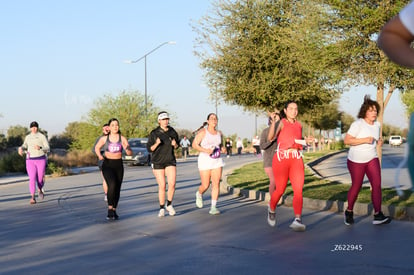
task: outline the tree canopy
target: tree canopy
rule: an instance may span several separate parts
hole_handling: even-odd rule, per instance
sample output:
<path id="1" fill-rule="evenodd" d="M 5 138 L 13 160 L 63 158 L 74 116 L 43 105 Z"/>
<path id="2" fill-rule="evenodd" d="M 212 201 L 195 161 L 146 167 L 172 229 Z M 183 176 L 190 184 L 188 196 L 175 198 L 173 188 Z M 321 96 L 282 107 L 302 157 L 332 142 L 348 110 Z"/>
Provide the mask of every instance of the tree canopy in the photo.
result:
<path id="1" fill-rule="evenodd" d="M 320 25 L 327 19 L 323 6 L 314 4 L 309 5 L 309 1 L 256 1 L 240 0 L 238 1 L 220 1 L 213 4 L 215 11 L 202 18 L 196 28 L 198 34 L 196 54 L 200 57 L 207 81 L 212 90 L 218 93 L 226 103 L 242 106 L 245 110 L 267 110 L 275 108 L 280 108 L 289 100 L 294 100 L 301 106 L 301 110 L 306 111 L 314 106 L 329 102 L 335 97 L 336 92 L 332 87 L 340 79 L 334 70 L 324 69 L 333 64 L 333 59 L 329 53 L 327 37 Z"/>
<path id="2" fill-rule="evenodd" d="M 97 137 L 102 134 L 102 126 L 112 118 L 117 118 L 120 124 L 120 131 L 126 138 L 139 137 L 147 137 L 152 129 L 157 126 L 157 115 L 160 109 L 154 105 L 151 97 L 148 98 L 147 105 L 147 111 L 145 111 L 145 102 L 144 97 L 139 91 L 127 91 L 123 90 L 119 94 L 115 95 L 106 94 L 94 101 L 94 108 L 90 110 L 82 122 L 71 122 L 66 128 L 63 136 L 67 137 L 72 140 L 71 149 L 90 149 L 93 145 Z"/>
<path id="3" fill-rule="evenodd" d="M 369 1 L 361 0 L 357 1 L 329 0 L 317 0 L 326 4 L 330 11 L 331 16 L 331 20 L 326 27 L 331 33 L 335 32 L 340 34 L 340 39 L 334 41 L 333 46 L 339 54 L 338 63 L 343 69 L 343 81 L 349 85 L 372 85 L 377 87 L 377 95 L 376 99 L 380 105 L 381 109 L 377 120 L 382 124 L 384 112 L 393 92 L 398 89 L 402 92 L 410 91 L 414 88 L 412 80 L 414 75 L 412 70 L 406 69 L 399 66 L 390 61 L 378 47 L 376 41 L 382 26 L 393 17 L 406 5 L 408 1 Z M 386 95 L 385 90 L 389 90 Z M 360 96 L 362 101 L 363 95 Z"/>

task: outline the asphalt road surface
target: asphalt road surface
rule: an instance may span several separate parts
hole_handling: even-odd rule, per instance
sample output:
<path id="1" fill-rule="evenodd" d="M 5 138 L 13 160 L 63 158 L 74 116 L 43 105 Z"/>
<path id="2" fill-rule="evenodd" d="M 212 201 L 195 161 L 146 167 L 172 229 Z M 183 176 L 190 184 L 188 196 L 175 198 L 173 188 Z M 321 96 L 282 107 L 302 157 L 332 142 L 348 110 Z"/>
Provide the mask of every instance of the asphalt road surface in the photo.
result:
<path id="1" fill-rule="evenodd" d="M 344 226 L 342 213 L 304 209 L 303 221 L 307 226 L 306 232 L 293 232 L 289 227 L 293 217 L 292 207 L 277 207 L 277 225 L 274 229 L 266 223 L 266 203 L 224 193 L 220 195 L 218 206 L 223 214 L 216 216 L 209 215 L 210 195 L 208 190 L 204 197 L 204 209 L 198 209 L 195 205 L 195 193 L 199 185 L 199 177 L 196 160 L 191 158 L 184 162 L 180 162 L 177 167 L 177 189 L 173 204 L 177 212 L 176 216 L 157 217 L 158 209 L 157 187 L 150 167 L 126 167 L 119 208 L 120 221 L 106 221 L 106 206 L 103 196 L 99 171 L 89 173 L 46 180 L 46 198 L 35 205 L 29 205 L 28 184 L 23 182 L 0 186 L 0 274 L 7 274 L 317 274 L 414 274 L 414 266 L 412 250 L 414 244 L 414 222 L 393 221 L 389 225 L 373 226 L 371 216 L 358 216 L 353 226 Z M 258 159 L 251 155 L 225 159 L 227 170 Z"/>

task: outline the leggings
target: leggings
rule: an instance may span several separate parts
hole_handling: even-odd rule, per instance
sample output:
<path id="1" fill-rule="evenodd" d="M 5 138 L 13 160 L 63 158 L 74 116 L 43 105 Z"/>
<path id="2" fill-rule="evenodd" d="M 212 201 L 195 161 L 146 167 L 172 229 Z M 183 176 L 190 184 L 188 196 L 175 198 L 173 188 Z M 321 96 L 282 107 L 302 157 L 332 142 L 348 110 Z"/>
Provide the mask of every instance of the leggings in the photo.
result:
<path id="1" fill-rule="evenodd" d="M 26 170 L 28 174 L 29 178 L 29 186 L 30 192 L 32 196 L 35 194 L 36 188 L 36 183 L 37 181 L 37 186 L 40 191 L 43 188 L 44 184 L 44 180 L 46 165 L 46 157 L 39 157 L 41 158 L 30 159 L 26 159 Z"/>
<path id="2" fill-rule="evenodd" d="M 348 210 L 353 210 L 354 204 L 357 199 L 358 195 L 363 183 L 364 175 L 366 174 L 370 182 L 372 188 L 371 197 L 375 213 L 378 213 L 381 209 L 382 192 L 381 187 L 381 173 L 379 159 L 375 158 L 370 161 L 366 163 L 357 163 L 347 160 L 347 166 L 351 176 L 352 184 L 349 190 L 347 195 L 348 203 Z"/>
<path id="3" fill-rule="evenodd" d="M 276 209 L 277 204 L 281 196 L 282 196 L 286 189 L 288 180 L 290 180 L 292 186 L 293 192 L 293 206 L 294 214 L 300 216 L 302 212 L 303 202 L 303 195 L 302 195 L 304 183 L 304 166 L 303 161 L 300 155 L 296 152 L 285 154 L 276 152 L 273 157 L 272 165 L 276 188 L 274 192 L 271 194 L 270 207 L 272 210 Z"/>
<path id="4" fill-rule="evenodd" d="M 120 198 L 120 194 L 121 186 L 123 180 L 124 170 L 122 159 L 105 159 L 102 166 L 102 172 L 105 180 L 108 186 L 107 201 L 108 199 L 108 206 L 111 206 L 116 209 Z"/>

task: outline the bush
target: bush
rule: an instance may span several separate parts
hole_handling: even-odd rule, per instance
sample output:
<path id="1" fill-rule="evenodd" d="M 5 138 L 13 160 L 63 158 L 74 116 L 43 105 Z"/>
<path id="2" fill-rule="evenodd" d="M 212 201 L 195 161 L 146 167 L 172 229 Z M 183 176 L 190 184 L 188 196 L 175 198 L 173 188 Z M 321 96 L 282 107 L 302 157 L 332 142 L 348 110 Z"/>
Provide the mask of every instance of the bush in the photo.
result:
<path id="1" fill-rule="evenodd" d="M 97 158 L 95 154 L 94 154 L 89 150 L 74 150 L 69 152 L 65 155 L 57 154 L 50 154 L 49 159 L 55 163 L 57 167 L 77 167 L 90 166 L 97 165 Z"/>
<path id="2" fill-rule="evenodd" d="M 55 161 L 49 159 L 48 162 L 48 164 L 46 170 L 46 174 L 54 176 L 60 176 L 67 175 L 67 173 L 63 167 L 58 165 Z"/>
<path id="3" fill-rule="evenodd" d="M 13 152 L 4 156 L 0 160 L 0 173 L 5 174 L 3 173 L 14 172 L 24 172 L 26 171 L 25 162 L 25 157 L 20 156 L 17 152 Z"/>
<path id="4" fill-rule="evenodd" d="M 341 141 L 335 141 L 333 144 L 333 150 L 342 150 L 346 148 L 346 147 L 343 140 L 339 140 Z"/>

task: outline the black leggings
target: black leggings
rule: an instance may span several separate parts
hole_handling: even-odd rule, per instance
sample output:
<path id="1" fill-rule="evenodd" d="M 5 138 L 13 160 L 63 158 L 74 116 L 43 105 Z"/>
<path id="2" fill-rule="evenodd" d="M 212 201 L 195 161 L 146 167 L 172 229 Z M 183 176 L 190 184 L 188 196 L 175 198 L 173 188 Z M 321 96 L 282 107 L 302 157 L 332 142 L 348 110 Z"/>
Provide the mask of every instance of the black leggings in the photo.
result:
<path id="1" fill-rule="evenodd" d="M 113 208 L 117 208 L 120 196 L 121 185 L 123 180 L 124 170 L 122 159 L 105 159 L 102 166 L 102 172 L 108 187 L 107 200 L 108 198 L 108 206 L 112 206 Z"/>

